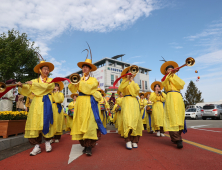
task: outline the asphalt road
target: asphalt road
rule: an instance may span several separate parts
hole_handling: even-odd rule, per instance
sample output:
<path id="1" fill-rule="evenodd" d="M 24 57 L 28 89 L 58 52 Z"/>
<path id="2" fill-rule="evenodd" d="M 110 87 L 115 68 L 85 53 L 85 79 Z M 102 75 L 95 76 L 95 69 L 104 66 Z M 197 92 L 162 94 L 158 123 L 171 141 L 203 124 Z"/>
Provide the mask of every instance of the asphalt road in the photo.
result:
<path id="1" fill-rule="evenodd" d="M 222 128 L 222 120 L 186 120 L 187 126 L 189 128 L 206 128 L 204 129 L 209 128 Z"/>

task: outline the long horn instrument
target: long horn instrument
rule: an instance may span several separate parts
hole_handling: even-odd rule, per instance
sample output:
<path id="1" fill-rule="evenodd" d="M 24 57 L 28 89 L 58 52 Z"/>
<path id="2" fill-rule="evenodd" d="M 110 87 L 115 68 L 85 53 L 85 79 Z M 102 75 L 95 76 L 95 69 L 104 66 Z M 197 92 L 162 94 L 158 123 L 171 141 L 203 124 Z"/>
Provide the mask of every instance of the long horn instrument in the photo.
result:
<path id="1" fill-rule="evenodd" d="M 1 93 L 5 92 L 7 88 L 11 87 L 15 87 L 19 85 L 17 84 L 11 84 L 7 85 L 3 82 L 0 82 L 0 93 Z M 24 83 L 23 83 L 21 84 L 26 84 Z"/>
<path id="2" fill-rule="evenodd" d="M 134 75 L 138 73 L 139 71 L 139 67 L 135 65 L 132 65 L 129 70 L 130 73 Z"/>
<path id="3" fill-rule="evenodd" d="M 167 74 L 163 77 L 161 81 L 164 81 L 167 75 L 170 74 L 171 76 L 172 72 L 173 72 L 178 70 L 179 72 L 179 68 L 180 69 L 186 66 L 192 67 L 195 63 L 195 59 L 191 57 L 190 57 L 185 60 L 185 64 L 179 67 L 175 68 L 172 70 L 171 71 L 171 72 Z"/>

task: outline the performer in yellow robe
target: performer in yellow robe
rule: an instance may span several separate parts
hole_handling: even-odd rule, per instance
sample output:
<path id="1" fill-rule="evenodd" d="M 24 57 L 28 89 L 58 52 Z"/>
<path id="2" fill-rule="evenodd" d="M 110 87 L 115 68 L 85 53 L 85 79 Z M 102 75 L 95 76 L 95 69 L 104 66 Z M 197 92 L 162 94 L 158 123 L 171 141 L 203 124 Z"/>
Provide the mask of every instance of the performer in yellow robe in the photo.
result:
<path id="1" fill-rule="evenodd" d="M 146 123 L 147 116 L 144 111 L 147 101 L 146 100 L 144 97 L 145 92 L 144 94 L 144 92 L 140 93 L 139 92 L 140 100 L 139 99 L 140 106 L 140 110 L 143 122 L 144 129 L 146 129 L 146 125 L 147 121 Z"/>
<path id="2" fill-rule="evenodd" d="M 119 96 L 116 100 L 117 107 L 116 108 L 117 119 L 118 129 L 118 135 L 119 133 L 122 137 L 124 136 L 123 125 L 122 119 L 122 115 L 121 110 L 122 112 L 121 105 L 123 97 L 123 96 L 122 92 L 118 91 L 117 92 Z"/>
<path id="3" fill-rule="evenodd" d="M 117 121 L 118 117 L 117 119 L 118 114 L 117 116 L 117 110 L 116 110 L 118 106 L 117 103 L 116 103 L 113 108 L 112 110 L 113 116 L 113 122 L 115 126 L 115 128 L 118 128 L 118 123 Z M 116 100 L 117 100 L 117 99 L 116 98 Z"/>
<path id="4" fill-rule="evenodd" d="M 67 124 L 66 129 L 67 131 L 71 131 L 71 129 L 73 125 L 73 117 L 74 111 L 73 113 L 75 106 L 78 95 L 77 93 L 74 93 L 69 96 L 73 99 L 73 101 L 69 103 L 68 108 L 68 116 L 66 117 L 67 119 Z"/>
<path id="5" fill-rule="evenodd" d="M 44 137 L 45 141 L 45 147 L 47 152 L 50 152 L 52 149 L 50 142 L 50 140 L 54 135 L 55 134 L 54 129 L 54 121 L 52 107 L 52 98 L 51 94 L 56 84 L 52 83 L 48 83 L 52 81 L 52 78 L 48 78 L 49 73 L 54 70 L 54 66 L 53 64 L 49 62 L 42 61 L 37 65 L 35 66 L 34 71 L 34 72 L 39 73 L 41 74 L 39 78 L 29 81 L 24 85 L 23 86 L 21 82 L 18 83 L 19 87 L 18 89 L 19 93 L 23 95 L 24 96 L 30 96 L 33 92 L 34 96 L 34 97 L 32 101 L 27 119 L 25 129 L 25 133 L 24 137 L 29 138 L 29 142 L 35 146 L 33 150 L 30 154 L 32 156 L 37 154 L 41 152 L 41 149 L 39 145 L 42 141 L 42 136 Z"/>
<path id="6" fill-rule="evenodd" d="M 100 114 L 101 121 L 103 122 L 103 125 L 106 129 L 107 121 L 107 115 L 108 117 L 107 113 L 108 115 L 107 111 L 109 111 L 110 107 L 108 103 L 104 97 L 105 96 L 105 92 L 100 88 L 98 88 L 98 90 L 101 94 L 103 96 L 101 100 L 102 101 L 99 101 L 101 113 Z"/>
<path id="7" fill-rule="evenodd" d="M 132 147 L 136 148 L 138 147 L 139 137 L 142 136 L 143 125 L 140 110 L 139 102 L 137 98 L 136 98 L 139 94 L 140 89 L 138 84 L 135 83 L 133 79 L 135 77 L 131 75 L 127 75 L 127 77 L 125 76 L 122 81 L 120 85 L 118 90 L 124 94 L 124 98 L 122 100 L 122 107 L 121 105 L 122 113 L 124 136 L 125 140 L 127 149 L 132 149 Z M 126 74 L 129 71 L 130 67 L 126 67 L 123 71 L 121 75 L 122 76 Z"/>
<path id="8" fill-rule="evenodd" d="M 64 100 L 64 96 L 62 92 L 61 92 L 63 89 L 64 88 L 64 84 L 61 82 L 57 82 L 56 84 L 55 82 L 55 87 L 52 94 L 53 105 L 52 106 L 53 110 L 54 122 L 55 126 L 54 124 L 55 136 L 54 134 L 55 143 L 58 143 L 61 138 L 62 133 L 63 135 L 64 125 L 64 114 L 63 109 L 61 105 L 61 104 Z M 54 142 L 52 138 L 51 140 L 51 143 Z"/>
<path id="9" fill-rule="evenodd" d="M 91 154 L 92 156 L 92 149 L 96 144 L 97 139 L 98 141 L 97 132 L 98 127 L 102 134 L 106 134 L 107 133 L 102 123 L 99 115 L 99 111 L 98 102 L 102 100 L 102 95 L 97 90 L 97 88 L 99 84 L 96 78 L 90 77 L 89 73 L 92 71 L 98 70 L 96 66 L 92 64 L 92 60 L 88 59 L 87 58 L 85 62 L 80 62 L 76 65 L 81 68 L 83 72 L 83 76 L 78 84 L 69 84 L 68 86 L 69 90 L 73 93 L 76 93 L 78 89 L 79 93 L 78 99 L 76 102 L 73 119 L 73 125 L 71 130 L 72 140 L 79 140 L 80 144 L 84 147 L 83 153 L 85 153 L 90 156 Z"/>
<path id="10" fill-rule="evenodd" d="M 147 132 L 151 133 L 152 134 L 153 133 L 152 126 L 152 113 L 151 115 L 152 111 L 151 113 L 149 112 L 148 114 L 147 108 L 148 106 L 151 111 L 152 109 L 152 103 L 149 98 L 150 98 L 150 96 L 151 92 L 149 91 L 150 92 L 146 92 L 144 96 L 145 96 L 146 100 L 146 105 L 144 109 L 145 110 L 146 118 L 146 124 Z"/>
<path id="11" fill-rule="evenodd" d="M 164 134 L 163 125 L 164 119 L 164 115 L 163 102 L 164 102 L 166 98 L 166 94 L 160 91 L 163 89 L 162 83 L 158 81 L 156 81 L 151 84 L 151 88 L 154 92 L 151 93 L 150 97 L 150 101 L 152 101 L 153 102 L 152 107 L 152 112 L 153 126 L 152 126 L 155 131 L 157 131 L 157 135 L 159 138 L 159 136 L 163 137 L 165 136 Z"/>
<path id="12" fill-rule="evenodd" d="M 181 79 L 175 74 L 174 74 L 176 71 L 171 72 L 173 69 L 178 67 L 177 63 L 173 61 L 167 61 L 162 65 L 160 70 L 163 75 L 164 75 L 168 73 L 171 73 L 167 75 L 165 79 L 162 83 L 164 88 L 167 93 L 166 100 L 164 108 L 164 131 L 169 131 L 170 137 L 171 137 L 171 141 L 177 144 L 177 148 L 183 148 L 181 133 L 184 128 L 185 111 L 185 107 L 182 96 L 180 92 L 183 88 L 185 84 L 185 82 Z"/>

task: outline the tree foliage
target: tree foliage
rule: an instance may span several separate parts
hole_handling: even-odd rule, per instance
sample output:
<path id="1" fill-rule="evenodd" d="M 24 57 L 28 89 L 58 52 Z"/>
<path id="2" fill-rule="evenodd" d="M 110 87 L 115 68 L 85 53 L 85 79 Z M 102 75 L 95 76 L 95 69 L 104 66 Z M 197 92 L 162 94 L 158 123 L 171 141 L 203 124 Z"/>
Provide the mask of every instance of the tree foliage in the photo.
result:
<path id="1" fill-rule="evenodd" d="M 38 54 L 34 53 L 39 51 L 39 47 L 34 47 L 34 42 L 31 42 L 28 38 L 26 33 L 24 33 L 20 34 L 19 32 L 13 29 L 8 31 L 8 35 L 4 33 L 0 35 L 0 81 L 5 81 L 12 78 L 17 80 L 18 81 L 25 82 L 32 79 L 37 77 L 37 73 L 34 73 L 33 68 L 37 65 L 39 60 L 37 55 Z"/>
<path id="2" fill-rule="evenodd" d="M 189 105 L 195 105 L 195 104 L 200 102 L 204 102 L 204 99 L 202 99 L 202 92 L 200 92 L 193 81 L 190 81 L 190 82 L 188 86 L 185 94 L 184 101 L 186 106 Z"/>

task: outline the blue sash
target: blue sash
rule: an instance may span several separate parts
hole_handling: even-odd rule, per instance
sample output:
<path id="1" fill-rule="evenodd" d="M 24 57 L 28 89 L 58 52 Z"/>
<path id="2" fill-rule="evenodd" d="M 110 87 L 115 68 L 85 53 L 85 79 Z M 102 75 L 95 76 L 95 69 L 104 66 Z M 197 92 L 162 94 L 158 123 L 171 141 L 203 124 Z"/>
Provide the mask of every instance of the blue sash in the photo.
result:
<path id="1" fill-rule="evenodd" d="M 152 131 L 151 122 L 151 114 L 148 114 L 149 123 L 150 129 L 150 131 Z"/>
<path id="2" fill-rule="evenodd" d="M 103 135 L 107 134 L 107 132 L 105 128 L 104 127 L 99 115 L 98 103 L 92 95 L 89 95 L 88 96 L 90 96 L 91 102 L 91 106 L 95 119 L 96 122 L 99 129 Z M 81 92 L 79 92 L 79 96 L 87 96 L 86 94 L 85 94 Z"/>
<path id="3" fill-rule="evenodd" d="M 183 132 L 184 134 L 187 133 L 186 120 L 184 118 L 184 127 Z M 173 91 L 169 91 L 166 93 L 172 92 L 176 92 L 181 94 L 182 98 L 183 98 L 182 94 L 178 91 L 171 90 Z"/>
<path id="4" fill-rule="evenodd" d="M 58 112 L 60 115 L 62 108 L 61 103 L 56 103 L 58 108 Z M 54 101 L 53 103 L 55 103 Z"/>
<path id="5" fill-rule="evenodd" d="M 50 122 L 52 125 L 53 123 L 53 116 L 52 105 L 48 95 L 44 95 L 46 96 L 43 96 L 44 110 L 44 118 L 43 131 L 42 131 L 45 136 L 49 131 Z"/>
<path id="6" fill-rule="evenodd" d="M 146 111 L 144 107 L 144 110 L 142 118 L 143 120 L 145 116 L 145 111 Z"/>

